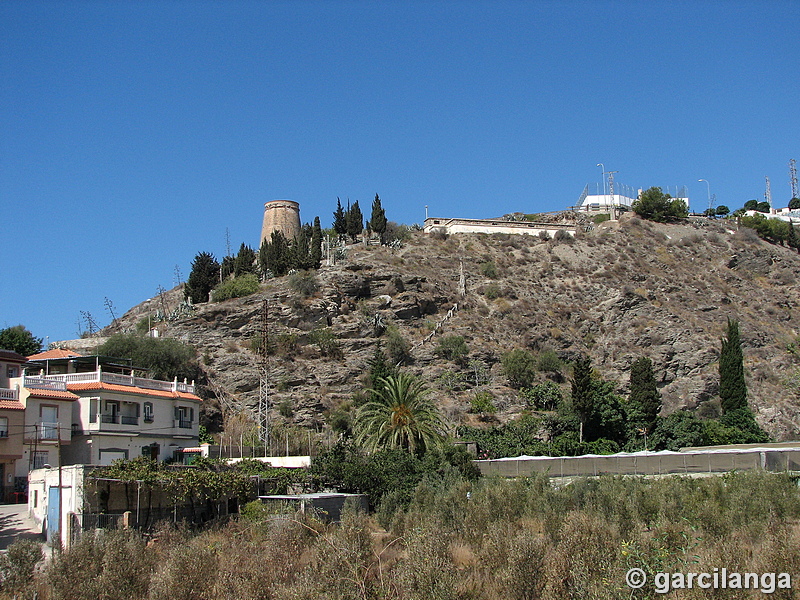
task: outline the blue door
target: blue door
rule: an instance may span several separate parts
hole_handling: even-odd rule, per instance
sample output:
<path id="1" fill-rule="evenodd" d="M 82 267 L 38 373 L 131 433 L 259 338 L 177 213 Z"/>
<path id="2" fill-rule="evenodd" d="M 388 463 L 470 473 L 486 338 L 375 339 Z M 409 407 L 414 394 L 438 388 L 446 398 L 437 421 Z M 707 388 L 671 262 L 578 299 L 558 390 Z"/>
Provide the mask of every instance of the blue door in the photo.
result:
<path id="1" fill-rule="evenodd" d="M 50 541 L 56 538 L 58 535 L 60 516 L 59 511 L 59 506 L 60 488 L 51 486 L 48 493 L 47 524 L 47 540 Z"/>

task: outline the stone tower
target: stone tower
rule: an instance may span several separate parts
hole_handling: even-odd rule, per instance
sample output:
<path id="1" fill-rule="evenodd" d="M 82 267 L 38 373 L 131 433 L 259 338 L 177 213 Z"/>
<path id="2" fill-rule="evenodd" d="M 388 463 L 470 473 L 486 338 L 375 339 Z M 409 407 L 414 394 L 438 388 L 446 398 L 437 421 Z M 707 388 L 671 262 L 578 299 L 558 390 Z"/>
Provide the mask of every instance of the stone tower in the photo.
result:
<path id="1" fill-rule="evenodd" d="M 273 231 L 281 231 L 287 239 L 291 241 L 299 234 L 301 225 L 299 211 L 299 203 L 289 200 L 274 200 L 265 203 L 260 243 L 263 243 L 263 239 L 271 240 L 271 235 Z"/>

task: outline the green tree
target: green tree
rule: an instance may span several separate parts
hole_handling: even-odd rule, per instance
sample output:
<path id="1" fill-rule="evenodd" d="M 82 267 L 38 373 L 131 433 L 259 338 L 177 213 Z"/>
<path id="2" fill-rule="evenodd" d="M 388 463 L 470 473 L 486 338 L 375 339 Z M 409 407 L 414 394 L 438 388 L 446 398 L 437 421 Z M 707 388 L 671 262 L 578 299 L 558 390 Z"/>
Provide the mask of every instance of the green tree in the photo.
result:
<path id="1" fill-rule="evenodd" d="M 311 268 L 316 269 L 320 268 L 322 260 L 322 231 L 319 217 L 317 216 L 314 220 L 311 241 Z"/>
<path id="2" fill-rule="evenodd" d="M 309 241 L 309 236 L 313 228 L 309 225 L 303 225 L 297 235 L 290 244 L 289 249 L 289 269 L 306 270 L 311 268 L 311 259 Z"/>
<path id="3" fill-rule="evenodd" d="M 20 324 L 0 330 L 0 349 L 13 351 L 23 356 L 29 356 L 38 353 L 42 350 L 43 341 L 42 338 L 36 338 L 27 328 Z"/>
<path id="4" fill-rule="evenodd" d="M 185 287 L 185 298 L 191 298 L 193 303 L 208 302 L 211 290 L 220 282 L 220 266 L 213 254 L 206 252 L 202 252 L 197 254 L 192 264 L 192 268 Z"/>
<path id="5" fill-rule="evenodd" d="M 385 243 L 385 235 L 388 222 L 378 194 L 376 194 L 372 206 L 371 217 L 369 221 L 369 228 L 380 236 L 381 243 Z"/>
<path id="6" fill-rule="evenodd" d="M 762 201 L 757 204 L 756 210 L 763 213 L 769 213 L 771 209 L 770 203 L 766 201 Z"/>
<path id="7" fill-rule="evenodd" d="M 259 250 L 259 265 L 262 275 L 270 272 L 275 276 L 280 276 L 284 275 L 288 272 L 290 265 L 290 254 L 289 243 L 281 231 L 273 231 L 269 242 L 264 240 Z"/>
<path id="8" fill-rule="evenodd" d="M 579 441 L 583 443 L 584 429 L 586 424 L 593 411 L 593 389 L 591 377 L 591 362 L 588 357 L 582 356 L 574 362 L 571 384 L 572 402 L 573 408 L 578 416 L 580 423 Z"/>
<path id="9" fill-rule="evenodd" d="M 660 222 L 665 222 L 673 219 L 684 218 L 688 216 L 688 209 L 684 200 L 678 199 L 673 199 L 669 194 L 665 194 L 660 187 L 652 187 L 642 193 L 639 199 L 634 202 L 631 209 L 641 217 L 650 220 Z"/>
<path id="10" fill-rule="evenodd" d="M 727 324 L 727 336 L 721 340 L 721 352 L 719 362 L 719 373 L 720 379 L 719 390 L 723 414 L 734 410 L 748 408 L 747 401 L 747 390 L 744 376 L 743 357 L 741 346 L 738 321 L 729 318 Z"/>
<path id="11" fill-rule="evenodd" d="M 336 234 L 340 236 L 347 234 L 347 221 L 346 214 L 342 206 L 339 198 L 337 196 L 337 208 L 333 215 L 334 218 L 332 226 Z"/>
<path id="12" fill-rule="evenodd" d="M 359 207 L 358 201 L 355 201 L 352 205 L 348 207 L 346 214 L 347 234 L 349 235 L 353 242 L 356 242 L 363 230 L 363 215 Z"/>
<path id="13" fill-rule="evenodd" d="M 453 362 L 460 363 L 464 361 L 469 352 L 469 349 L 463 336 L 447 336 L 442 338 L 434 351 L 435 354 Z"/>
<path id="14" fill-rule="evenodd" d="M 179 379 L 196 380 L 200 379 L 200 371 L 197 363 L 195 349 L 173 338 L 162 338 L 144 337 L 134 334 L 117 334 L 112 336 L 97 349 L 98 354 L 105 356 L 130 359 L 134 367 L 146 370 L 151 378 L 163 380 L 171 380 L 176 377 Z"/>
<path id="15" fill-rule="evenodd" d="M 746 210 L 757 210 L 759 204 L 758 200 L 754 199 L 753 199 L 746 201 L 743 208 Z"/>
<path id="16" fill-rule="evenodd" d="M 255 273 L 257 268 L 256 263 L 257 256 L 254 250 L 244 243 L 242 243 L 234 262 L 234 276 L 238 277 L 238 276 L 250 273 Z"/>
<path id="17" fill-rule="evenodd" d="M 412 452 L 440 447 L 444 440 L 444 424 L 437 408 L 428 398 L 421 381 L 406 373 L 402 373 L 382 379 L 383 389 L 376 393 L 376 399 L 366 403 L 359 408 L 356 415 L 356 442 L 370 451 L 389 448 L 401 448 Z"/>
<path id="18" fill-rule="evenodd" d="M 658 414 L 661 408 L 661 399 L 653 371 L 651 359 L 642 357 L 631 364 L 630 379 L 630 391 L 627 410 L 629 422 L 634 427 L 643 429 L 650 434 L 656 423 Z"/>
<path id="19" fill-rule="evenodd" d="M 723 216 L 723 217 L 729 214 L 730 210 L 728 206 L 724 205 L 719 205 L 716 209 L 715 214 L 718 216 Z"/>
<path id="20" fill-rule="evenodd" d="M 526 350 L 522 349 L 514 349 L 504 354 L 501 358 L 501 362 L 504 372 L 508 379 L 511 386 L 518 389 L 532 386 L 535 382 L 537 367 L 536 360 L 532 354 Z"/>
<path id="21" fill-rule="evenodd" d="M 705 423 L 692 412 L 685 410 L 679 410 L 665 417 L 659 419 L 651 438 L 650 445 L 653 450 L 666 450 L 677 451 L 684 447 L 709 445 L 706 433 Z"/>
<path id="22" fill-rule="evenodd" d="M 379 343 L 376 347 L 372 357 L 368 362 L 369 371 L 368 373 L 369 395 L 371 400 L 377 400 L 379 394 L 383 389 L 383 383 L 386 378 L 396 376 L 398 372 L 396 368 L 388 363 L 385 355 Z"/>
<path id="23" fill-rule="evenodd" d="M 788 204 L 788 208 L 791 210 L 796 210 L 800 209 L 800 198 L 792 198 Z"/>
<path id="24" fill-rule="evenodd" d="M 789 247 L 800 251 L 800 236 L 798 236 L 796 229 L 791 219 L 788 224 L 788 229 L 786 241 Z"/>

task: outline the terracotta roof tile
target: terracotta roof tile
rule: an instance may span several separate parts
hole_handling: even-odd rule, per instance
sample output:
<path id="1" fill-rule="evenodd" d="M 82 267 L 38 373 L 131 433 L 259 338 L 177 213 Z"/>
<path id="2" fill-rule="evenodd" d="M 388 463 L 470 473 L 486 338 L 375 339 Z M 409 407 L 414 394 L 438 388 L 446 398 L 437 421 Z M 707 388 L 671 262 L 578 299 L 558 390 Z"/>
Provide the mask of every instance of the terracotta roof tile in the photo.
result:
<path id="1" fill-rule="evenodd" d="M 84 356 L 79 353 L 71 350 L 57 349 L 51 349 L 43 352 L 28 356 L 28 360 L 42 360 L 46 359 L 69 358 Z"/>
<path id="2" fill-rule="evenodd" d="M 0 400 L 0 409 L 23 410 L 26 408 L 24 406 L 20 401 L 6 400 Z"/>
<path id="3" fill-rule="evenodd" d="M 183 392 L 177 392 L 147 389 L 134 386 L 130 386 L 97 382 L 88 382 L 84 383 L 67 383 L 68 390 L 77 391 L 102 390 L 119 392 L 133 394 L 138 394 L 157 397 L 186 399 L 190 400 L 201 401 L 201 399 L 196 395 Z"/>
<path id="4" fill-rule="evenodd" d="M 30 392 L 28 397 L 54 399 L 71 400 L 77 400 L 79 396 L 68 391 L 67 391 L 33 388 L 25 388 Z"/>

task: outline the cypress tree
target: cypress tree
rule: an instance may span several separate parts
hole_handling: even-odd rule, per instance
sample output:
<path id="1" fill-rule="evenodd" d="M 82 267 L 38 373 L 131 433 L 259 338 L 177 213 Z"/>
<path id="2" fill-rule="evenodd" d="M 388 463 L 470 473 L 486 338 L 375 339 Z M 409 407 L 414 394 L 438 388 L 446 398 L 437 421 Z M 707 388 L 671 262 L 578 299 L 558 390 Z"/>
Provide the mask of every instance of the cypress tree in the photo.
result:
<path id="1" fill-rule="evenodd" d="M 337 235 L 347 235 L 347 223 L 346 214 L 342 206 L 339 198 L 337 196 L 337 209 L 333 214 L 334 218 L 333 223 L 333 229 Z"/>
<path id="2" fill-rule="evenodd" d="M 661 399 L 653 371 L 651 359 L 641 357 L 631 365 L 630 378 L 630 392 L 628 404 L 628 411 L 629 421 L 634 427 L 643 428 L 649 433 L 655 424 L 661 405 Z"/>
<path id="3" fill-rule="evenodd" d="M 379 235 L 381 243 L 383 244 L 387 225 L 387 219 L 385 215 L 385 210 L 382 208 L 381 201 L 378 194 L 376 194 L 372 206 L 371 217 L 369 221 L 369 225 L 370 229 Z"/>
<path id="4" fill-rule="evenodd" d="M 358 201 L 355 201 L 352 206 L 349 206 L 346 215 L 347 233 L 351 238 L 354 243 L 357 241 L 358 237 L 362 232 L 364 227 L 363 222 L 363 215 L 359 207 Z"/>
<path id="5" fill-rule="evenodd" d="M 321 265 L 322 257 L 322 231 L 319 217 L 317 216 L 314 220 L 312 236 L 311 237 L 311 258 L 312 268 L 319 269 Z"/>
<path id="6" fill-rule="evenodd" d="M 588 357 L 582 356 L 575 361 L 571 385 L 573 407 L 579 417 L 581 426 L 580 433 L 580 441 L 583 442 L 583 430 L 586 423 L 593 410 L 593 393 L 591 377 L 591 362 Z"/>
<path id="7" fill-rule="evenodd" d="M 747 408 L 747 393 L 743 365 L 743 357 L 740 340 L 738 321 L 729 318 L 727 324 L 727 337 L 721 340 L 721 352 L 719 361 L 720 391 L 721 406 L 724 413 L 738 409 Z"/>
<path id="8" fill-rule="evenodd" d="M 273 276 L 280 276 L 285 275 L 290 266 L 290 252 L 289 243 L 281 231 L 273 231 L 271 235 L 271 241 L 262 243 L 259 253 L 259 264 L 263 276 L 267 271 L 271 272 Z"/>
<path id="9" fill-rule="evenodd" d="M 254 273 L 256 270 L 256 255 L 255 251 L 244 243 L 242 243 L 238 253 L 234 261 L 234 276 L 238 277 L 239 276 L 248 273 Z"/>
<path id="10" fill-rule="evenodd" d="M 219 284 L 220 266 L 212 253 L 202 252 L 197 254 L 192 264 L 192 269 L 186 284 L 185 291 L 185 298 L 191 298 L 193 303 L 207 302 L 211 291 L 218 282 Z"/>

